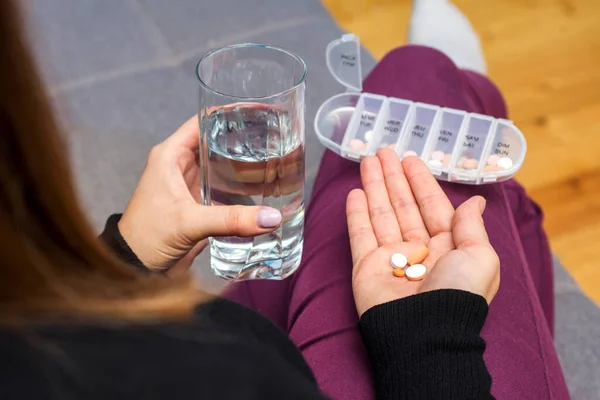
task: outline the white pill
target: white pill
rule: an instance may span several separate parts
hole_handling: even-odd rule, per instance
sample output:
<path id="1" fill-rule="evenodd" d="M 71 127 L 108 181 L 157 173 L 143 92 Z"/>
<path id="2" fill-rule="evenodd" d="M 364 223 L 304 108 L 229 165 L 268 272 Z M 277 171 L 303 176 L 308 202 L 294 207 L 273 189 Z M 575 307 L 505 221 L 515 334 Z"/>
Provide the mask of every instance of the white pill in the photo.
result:
<path id="1" fill-rule="evenodd" d="M 403 158 L 405 158 L 411 156 L 417 156 L 417 153 L 414 151 L 410 150 L 403 152 Z"/>
<path id="2" fill-rule="evenodd" d="M 437 167 L 441 167 L 443 166 L 443 162 L 441 160 L 433 159 L 434 160 L 429 160 L 428 163 L 431 166 Z"/>
<path id="3" fill-rule="evenodd" d="M 396 268 L 402 268 L 402 269 L 406 267 L 408 261 L 406 256 L 400 253 L 396 253 L 391 256 L 391 265 Z"/>
<path id="4" fill-rule="evenodd" d="M 427 272 L 427 269 L 425 265 L 421 264 L 414 264 L 405 269 L 407 279 L 417 281 L 423 279 Z"/>
<path id="5" fill-rule="evenodd" d="M 442 161 L 446 154 L 442 151 L 439 150 L 435 151 L 431 154 L 431 159 L 436 160 Z"/>
<path id="6" fill-rule="evenodd" d="M 498 155 L 494 154 L 491 154 L 487 159 L 487 164 L 491 166 L 497 166 L 498 162 L 500 158 Z"/>
<path id="7" fill-rule="evenodd" d="M 507 157 L 502 157 L 498 160 L 497 165 L 497 166 L 504 169 L 508 169 L 512 167 L 513 166 L 513 162 L 511 158 Z"/>
<path id="8" fill-rule="evenodd" d="M 372 140 L 373 136 L 373 131 L 371 130 L 369 130 L 365 132 L 364 137 L 365 141 L 369 142 L 370 141 Z"/>

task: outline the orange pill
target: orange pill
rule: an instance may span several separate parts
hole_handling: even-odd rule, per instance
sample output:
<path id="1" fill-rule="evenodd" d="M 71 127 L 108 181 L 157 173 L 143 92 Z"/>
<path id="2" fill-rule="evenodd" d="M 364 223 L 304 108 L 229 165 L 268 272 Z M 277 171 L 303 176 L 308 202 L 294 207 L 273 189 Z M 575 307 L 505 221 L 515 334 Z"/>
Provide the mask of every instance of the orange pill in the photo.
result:
<path id="1" fill-rule="evenodd" d="M 394 268 L 393 271 L 393 275 L 397 277 L 404 277 L 406 274 L 404 270 L 400 268 Z"/>
<path id="2" fill-rule="evenodd" d="M 503 168 L 495 166 L 489 165 L 488 165 L 484 167 L 484 172 L 489 172 L 500 171 L 504 170 Z"/>
<path id="3" fill-rule="evenodd" d="M 462 167 L 465 169 L 476 169 L 478 166 L 479 165 L 478 160 L 469 158 L 465 160 Z"/>
<path id="4" fill-rule="evenodd" d="M 419 264 L 423 261 L 425 260 L 429 253 L 429 251 L 428 247 L 424 246 L 422 246 L 410 255 L 407 258 L 407 262 L 409 266 L 415 264 Z"/>
<path id="5" fill-rule="evenodd" d="M 349 144 L 352 149 L 358 150 L 362 150 L 366 148 L 366 146 L 365 142 L 364 142 L 359 139 L 352 139 Z"/>

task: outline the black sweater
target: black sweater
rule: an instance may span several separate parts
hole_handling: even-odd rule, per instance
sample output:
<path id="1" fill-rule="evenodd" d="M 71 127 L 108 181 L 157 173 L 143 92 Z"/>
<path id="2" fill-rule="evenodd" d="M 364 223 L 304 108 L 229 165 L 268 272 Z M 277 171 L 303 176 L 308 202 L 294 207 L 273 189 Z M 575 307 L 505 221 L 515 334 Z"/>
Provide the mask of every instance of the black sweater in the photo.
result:
<path id="1" fill-rule="evenodd" d="M 254 311 L 225 299 L 198 306 L 195 317 L 187 323 L 154 323 L 131 325 L 114 325 L 90 321 L 86 323 L 66 321 L 22 328 L 17 331 L 0 331 L 0 399 L 227 399 L 324 399 L 307 364 L 291 340 L 272 323 Z M 375 372 L 375 385 L 379 399 L 490 399 L 491 380 L 483 361 L 485 343 L 479 335 L 487 313 L 487 302 L 481 297 L 464 291 L 441 290 L 413 296 L 373 307 L 360 318 L 359 326 Z M 117 231 L 116 218 L 111 218 L 102 236 L 124 259 L 140 264 Z"/>

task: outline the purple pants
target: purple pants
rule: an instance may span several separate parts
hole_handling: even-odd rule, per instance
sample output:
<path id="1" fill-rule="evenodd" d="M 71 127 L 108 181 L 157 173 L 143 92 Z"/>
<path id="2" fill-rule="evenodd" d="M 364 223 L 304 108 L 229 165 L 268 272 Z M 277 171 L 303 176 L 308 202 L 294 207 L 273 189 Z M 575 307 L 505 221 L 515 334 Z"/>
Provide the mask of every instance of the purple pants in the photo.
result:
<path id="1" fill-rule="evenodd" d="M 328 150 L 323 157 L 306 217 L 304 254 L 301 268 L 290 278 L 283 281 L 250 281 L 233 285 L 225 296 L 258 310 L 285 330 L 297 345 L 314 372 L 322 390 L 334 399 L 373 399 L 374 393 L 371 367 L 357 327 L 357 317 L 351 286 L 351 257 L 345 214 L 345 199 L 351 190 L 361 186 L 359 164 L 345 160 Z M 482 195 L 488 200 L 484 220 L 492 244 L 501 259 L 501 282 L 499 291 L 492 304 L 482 335 L 488 344 L 484 357 L 493 380 L 492 393 L 499 399 L 568 399 L 569 395 L 552 339 L 554 318 L 552 260 L 546 236 L 542 227 L 542 212 L 516 181 L 478 186 L 443 183 L 442 187 L 455 207 L 473 195 Z M 405 46 L 390 52 L 375 68 L 364 82 L 364 91 L 506 118 L 506 108 L 500 93 L 488 79 L 473 72 L 458 69 L 449 58 L 436 50 L 419 46 Z"/>

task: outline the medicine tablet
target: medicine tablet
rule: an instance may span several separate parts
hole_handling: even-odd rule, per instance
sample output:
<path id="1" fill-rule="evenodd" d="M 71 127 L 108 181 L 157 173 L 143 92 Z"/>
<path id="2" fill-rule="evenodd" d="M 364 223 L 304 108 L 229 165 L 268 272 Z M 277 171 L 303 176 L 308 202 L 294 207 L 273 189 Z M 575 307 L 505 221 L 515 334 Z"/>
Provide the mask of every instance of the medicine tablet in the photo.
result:
<path id="1" fill-rule="evenodd" d="M 465 169 L 475 169 L 477 168 L 479 163 L 477 163 L 479 162 L 475 159 L 470 158 L 465 160 L 462 167 Z"/>
<path id="2" fill-rule="evenodd" d="M 494 154 L 491 154 L 487 159 L 487 165 L 492 166 L 497 166 L 498 162 L 500 158 L 498 155 Z"/>
<path id="3" fill-rule="evenodd" d="M 416 152 L 412 150 L 408 150 L 403 153 L 403 158 L 405 158 L 411 156 L 417 156 L 417 153 Z"/>
<path id="4" fill-rule="evenodd" d="M 406 267 L 408 261 L 406 256 L 400 253 L 396 253 L 391 256 L 391 265 L 396 268 L 400 268 L 402 269 Z"/>
<path id="5" fill-rule="evenodd" d="M 362 141 L 359 139 L 352 139 L 350 142 L 350 147 L 353 149 L 358 150 L 362 150 L 366 148 L 366 144 Z"/>
<path id="6" fill-rule="evenodd" d="M 484 172 L 488 172 L 501 171 L 505 169 L 501 168 L 496 166 L 488 165 L 484 167 Z"/>
<path id="7" fill-rule="evenodd" d="M 433 160 L 429 160 L 428 163 L 431 166 L 438 167 L 442 167 L 443 165 L 442 161 L 435 159 L 431 159 Z"/>
<path id="8" fill-rule="evenodd" d="M 507 157 L 503 157 L 499 159 L 497 163 L 497 166 L 504 169 L 508 169 L 512 167 L 513 166 L 513 162 L 511 158 Z"/>
<path id="9" fill-rule="evenodd" d="M 429 250 L 427 246 L 422 246 L 412 253 L 407 257 L 407 261 L 408 265 L 418 264 L 422 263 L 429 254 Z"/>
<path id="10" fill-rule="evenodd" d="M 434 151 L 431 155 L 431 159 L 433 160 L 437 160 L 442 161 L 446 154 L 442 151 L 438 150 L 436 151 Z"/>
<path id="11" fill-rule="evenodd" d="M 457 168 L 463 168 L 464 163 L 466 160 L 466 158 L 465 157 L 461 157 L 458 161 L 457 164 Z"/>
<path id="12" fill-rule="evenodd" d="M 373 137 L 373 131 L 371 130 L 369 130 L 365 132 L 364 137 L 367 142 L 371 141 Z"/>
<path id="13" fill-rule="evenodd" d="M 422 280 L 425 276 L 427 272 L 427 269 L 425 265 L 421 264 L 415 264 L 410 266 L 404 271 L 407 279 L 411 281 L 417 281 Z"/>
<path id="14" fill-rule="evenodd" d="M 394 268 L 393 271 L 393 275 L 397 277 L 404 277 L 406 274 L 404 270 L 405 269 L 398 268 Z"/>
<path id="15" fill-rule="evenodd" d="M 341 119 L 339 115 L 335 114 L 329 114 L 326 118 L 326 120 L 329 124 L 334 125 L 338 125 L 340 122 L 341 124 Z"/>
<path id="16" fill-rule="evenodd" d="M 444 167 L 447 167 L 451 161 L 452 155 L 453 154 L 449 153 L 447 155 L 446 153 L 442 161 Z"/>

